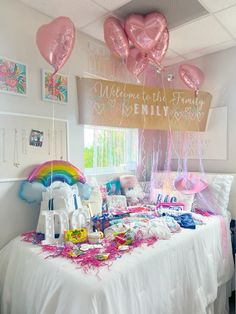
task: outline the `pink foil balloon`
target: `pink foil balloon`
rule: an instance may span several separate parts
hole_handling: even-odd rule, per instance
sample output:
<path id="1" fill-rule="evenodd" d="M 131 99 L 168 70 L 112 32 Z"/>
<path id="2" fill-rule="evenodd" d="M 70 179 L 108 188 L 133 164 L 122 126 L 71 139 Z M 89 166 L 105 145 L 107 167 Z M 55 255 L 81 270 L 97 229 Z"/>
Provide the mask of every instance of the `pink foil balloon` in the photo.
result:
<path id="1" fill-rule="evenodd" d="M 114 17 L 110 17 L 105 20 L 104 25 L 104 38 L 107 45 L 111 52 L 117 56 L 123 58 L 121 59 L 126 60 L 128 56 L 129 50 L 129 45 L 127 37 L 121 24 L 118 19 Z"/>
<path id="2" fill-rule="evenodd" d="M 167 27 L 167 22 L 165 18 L 161 13 L 154 12 L 145 16 L 137 14 L 132 14 L 127 17 L 125 21 L 125 30 L 130 40 L 134 45 L 135 47 L 139 49 L 143 52 L 148 52 L 157 45 L 159 39 L 164 31 Z"/>
<path id="3" fill-rule="evenodd" d="M 148 60 L 147 56 L 143 54 L 136 48 L 131 48 L 127 59 L 127 66 L 128 70 L 132 73 L 137 77 L 138 75 L 142 73 L 148 64 Z"/>
<path id="4" fill-rule="evenodd" d="M 36 36 L 36 42 L 39 50 L 41 54 L 45 59 L 48 63 L 54 67 L 55 73 L 64 65 L 70 56 L 74 46 L 75 40 L 75 27 L 72 21 L 67 17 L 58 17 L 48 24 L 42 25 L 38 30 Z"/>
<path id="5" fill-rule="evenodd" d="M 204 75 L 202 71 L 196 66 L 189 64 L 183 64 L 179 66 L 179 74 L 184 83 L 190 88 L 196 91 L 198 91 L 204 79 Z"/>
<path id="6" fill-rule="evenodd" d="M 160 65 L 160 64 L 164 57 L 168 48 L 169 42 L 169 32 L 167 28 L 166 28 L 162 34 L 156 46 L 148 53 L 148 57 L 150 61 L 150 63 L 152 63 Z"/>

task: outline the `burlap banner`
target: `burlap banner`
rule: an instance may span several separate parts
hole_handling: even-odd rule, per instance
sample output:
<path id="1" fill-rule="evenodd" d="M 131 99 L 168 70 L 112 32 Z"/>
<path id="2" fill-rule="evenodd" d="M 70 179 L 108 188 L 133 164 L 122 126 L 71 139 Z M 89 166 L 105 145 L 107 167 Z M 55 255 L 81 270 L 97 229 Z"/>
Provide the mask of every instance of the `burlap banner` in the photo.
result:
<path id="1" fill-rule="evenodd" d="M 206 127 L 208 113 L 212 96 L 207 92 L 200 91 L 196 98 L 194 91 L 179 89 L 166 89 L 145 87 L 140 85 L 127 84 L 110 81 L 82 78 L 77 78 L 78 95 L 79 105 L 79 120 L 80 124 L 117 127 L 155 129 L 166 130 L 204 131 Z"/>

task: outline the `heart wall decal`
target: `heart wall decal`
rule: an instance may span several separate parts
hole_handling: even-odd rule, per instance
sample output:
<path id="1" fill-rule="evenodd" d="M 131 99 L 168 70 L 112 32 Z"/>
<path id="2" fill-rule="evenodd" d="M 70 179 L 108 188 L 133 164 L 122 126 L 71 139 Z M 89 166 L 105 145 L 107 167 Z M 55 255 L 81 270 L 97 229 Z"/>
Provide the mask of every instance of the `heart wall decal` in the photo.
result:
<path id="1" fill-rule="evenodd" d="M 54 67 L 55 73 L 64 65 L 70 56 L 74 46 L 75 40 L 75 33 L 76 35 L 75 27 L 72 21 L 67 17 L 58 17 L 48 24 L 42 25 L 38 30 L 36 36 L 36 42 L 39 50 L 41 54 L 48 63 Z"/>

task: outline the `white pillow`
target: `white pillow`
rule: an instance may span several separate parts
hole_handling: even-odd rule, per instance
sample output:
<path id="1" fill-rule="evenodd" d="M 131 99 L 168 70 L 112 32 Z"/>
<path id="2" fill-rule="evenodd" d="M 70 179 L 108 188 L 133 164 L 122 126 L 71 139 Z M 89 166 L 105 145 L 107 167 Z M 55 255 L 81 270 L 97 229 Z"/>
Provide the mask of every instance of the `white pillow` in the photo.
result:
<path id="1" fill-rule="evenodd" d="M 231 187 L 233 180 L 233 175 L 210 174 L 206 174 L 206 178 L 208 182 L 208 187 L 200 192 L 195 194 L 193 205 L 193 210 L 197 208 L 214 212 L 217 214 L 225 215 L 226 214 L 229 201 L 229 196 Z"/>

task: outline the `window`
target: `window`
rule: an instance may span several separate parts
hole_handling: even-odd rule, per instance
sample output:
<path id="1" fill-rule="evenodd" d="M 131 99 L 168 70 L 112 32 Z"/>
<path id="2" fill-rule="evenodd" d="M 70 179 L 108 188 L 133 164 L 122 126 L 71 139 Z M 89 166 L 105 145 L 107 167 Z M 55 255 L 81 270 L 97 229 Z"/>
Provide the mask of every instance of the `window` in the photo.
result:
<path id="1" fill-rule="evenodd" d="M 85 169 L 86 173 L 91 173 L 95 174 L 102 173 L 121 172 L 127 170 L 131 170 L 135 168 L 137 162 L 138 150 L 138 130 L 136 129 L 110 128 L 106 127 L 84 127 L 84 161 Z"/>

